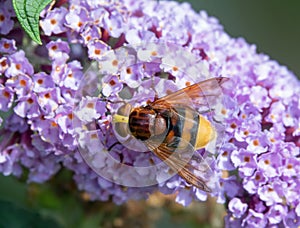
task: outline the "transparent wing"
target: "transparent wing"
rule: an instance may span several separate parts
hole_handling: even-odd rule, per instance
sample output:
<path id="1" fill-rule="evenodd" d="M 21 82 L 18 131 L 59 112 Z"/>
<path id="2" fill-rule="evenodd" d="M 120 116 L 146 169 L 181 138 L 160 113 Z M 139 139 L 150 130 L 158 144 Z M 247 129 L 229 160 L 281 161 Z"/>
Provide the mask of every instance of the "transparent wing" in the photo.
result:
<path id="1" fill-rule="evenodd" d="M 150 105 L 157 109 L 162 108 L 162 109 L 169 105 L 170 107 L 187 106 L 193 107 L 195 110 L 199 110 L 202 112 L 208 111 L 216 104 L 218 99 L 222 93 L 221 85 L 226 81 L 230 79 L 222 77 L 219 78 L 214 78 L 203 81 L 184 88 L 176 92 L 172 93 L 157 100 L 151 103 Z"/>
<path id="2" fill-rule="evenodd" d="M 166 164 L 171 168 L 171 170 L 175 172 L 192 185 L 206 192 L 211 192 L 214 187 L 211 183 L 212 178 L 214 174 L 208 163 L 206 161 L 201 155 L 201 154 L 194 150 L 194 148 L 191 144 L 186 142 L 186 144 L 181 147 L 175 149 L 171 147 L 164 143 L 159 146 L 155 148 L 151 144 L 147 143 L 152 152 Z"/>

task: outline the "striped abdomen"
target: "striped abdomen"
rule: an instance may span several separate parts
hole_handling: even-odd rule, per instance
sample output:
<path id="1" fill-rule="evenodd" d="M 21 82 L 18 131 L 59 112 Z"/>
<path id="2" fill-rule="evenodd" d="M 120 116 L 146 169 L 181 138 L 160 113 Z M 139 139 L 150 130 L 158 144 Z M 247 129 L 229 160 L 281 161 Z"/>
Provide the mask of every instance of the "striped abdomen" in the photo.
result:
<path id="1" fill-rule="evenodd" d="M 146 106 L 133 109 L 129 116 L 129 128 L 133 136 L 143 141 L 150 139 L 153 143 L 158 142 L 166 143 L 171 151 L 177 148 L 185 148 L 189 144 L 198 149 L 206 146 L 214 137 L 214 131 L 209 121 L 195 111 L 187 107 L 155 110 L 156 109 L 151 109 L 151 106 Z"/>
<path id="2" fill-rule="evenodd" d="M 170 116 L 170 121 L 169 132 L 166 137 L 164 141 L 171 148 L 177 149 L 178 147 L 183 148 L 185 148 L 189 142 L 192 146 L 196 146 L 197 135 L 200 117 L 198 113 L 188 108 L 182 107 L 184 108 L 176 108 L 176 110 L 172 109 L 172 113 Z"/>

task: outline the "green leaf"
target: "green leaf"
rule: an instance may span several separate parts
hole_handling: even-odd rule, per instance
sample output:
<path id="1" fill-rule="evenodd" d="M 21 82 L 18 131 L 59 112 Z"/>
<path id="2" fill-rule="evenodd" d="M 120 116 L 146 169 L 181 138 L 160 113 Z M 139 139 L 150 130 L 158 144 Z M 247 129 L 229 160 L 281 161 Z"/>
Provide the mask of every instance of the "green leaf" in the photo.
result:
<path id="1" fill-rule="evenodd" d="M 41 45 L 42 43 L 40 38 L 39 25 L 39 18 L 40 12 L 53 0 L 13 0 L 13 6 L 18 19 L 20 23 L 23 28 L 32 39 L 36 42 Z"/>
<path id="2" fill-rule="evenodd" d="M 0 227 L 7 227 L 22 228 L 26 227 L 39 228 L 49 228 L 54 227 L 61 228 L 62 226 L 55 220 L 53 218 L 44 216 L 37 211 L 30 210 L 19 205 L 5 200 L 0 200 Z"/>

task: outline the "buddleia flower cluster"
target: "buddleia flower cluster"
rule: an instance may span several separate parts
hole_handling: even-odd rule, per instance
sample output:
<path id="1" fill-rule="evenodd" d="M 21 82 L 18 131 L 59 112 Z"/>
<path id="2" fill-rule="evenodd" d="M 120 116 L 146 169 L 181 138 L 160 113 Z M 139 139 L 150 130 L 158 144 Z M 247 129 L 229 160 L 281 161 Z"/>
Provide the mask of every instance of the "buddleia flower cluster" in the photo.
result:
<path id="1" fill-rule="evenodd" d="M 28 182 L 44 183 L 63 169 L 71 170 L 79 191 L 85 192 L 91 200 L 111 200 L 120 205 L 130 199 L 144 199 L 157 190 L 166 194 L 177 193 L 176 201 L 186 206 L 193 201 L 205 201 L 209 194 L 216 198 L 219 203 L 226 204 L 227 212 L 225 223 L 227 227 L 296 227 L 300 225 L 300 177 L 299 139 L 300 131 L 300 85 L 294 74 L 264 54 L 257 53 L 255 45 L 250 45 L 242 38 L 233 38 L 226 34 L 217 19 L 209 16 L 203 11 L 198 13 L 192 10 L 189 4 L 170 1 L 123 0 L 117 1 L 57 1 L 54 6 L 49 6 L 41 13 L 42 46 L 31 43 L 18 24 L 10 1 L 1 0 L 0 15 L 0 100 L 1 119 L 0 172 L 4 175 L 25 176 Z M 151 153 L 138 153 L 119 143 L 111 126 L 113 114 L 120 105 L 120 98 L 139 104 L 187 86 L 193 83 L 213 77 L 226 77 L 230 80 L 224 90 L 223 105 L 215 110 L 224 127 L 222 135 L 222 143 L 214 153 L 215 164 L 211 166 L 220 189 L 210 194 L 195 188 L 177 175 L 165 179 L 163 170 L 158 177 L 153 177 L 150 170 L 126 171 L 119 164 L 138 167 L 154 164 L 160 161 Z M 143 178 L 162 178 L 157 183 L 140 186 L 139 181 Z M 82 151 L 88 151 L 92 156 L 92 160 L 84 160 Z M 105 170 L 106 178 L 90 167 Z M 108 159 L 98 154 L 108 154 L 115 159 Z"/>

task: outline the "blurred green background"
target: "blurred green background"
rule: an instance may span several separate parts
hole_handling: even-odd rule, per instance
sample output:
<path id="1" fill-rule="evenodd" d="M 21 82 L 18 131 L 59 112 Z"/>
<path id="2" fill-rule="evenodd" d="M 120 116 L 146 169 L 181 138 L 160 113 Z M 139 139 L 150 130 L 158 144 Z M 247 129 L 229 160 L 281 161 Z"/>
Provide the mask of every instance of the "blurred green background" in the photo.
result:
<path id="1" fill-rule="evenodd" d="M 280 64 L 285 65 L 299 77 L 300 77 L 300 62 L 299 64 L 300 55 L 300 1 L 296 0 L 283 1 L 279 0 L 266 1 L 258 0 L 245 1 L 239 0 L 228 0 L 224 1 L 220 0 L 193 0 L 187 1 L 179 0 L 179 2 L 190 2 L 196 11 L 203 10 L 207 11 L 209 15 L 214 16 L 219 19 L 220 23 L 224 26 L 225 31 L 233 37 L 244 37 L 248 43 L 256 44 L 258 51 L 269 55 L 272 59 L 277 60 Z"/>
<path id="2" fill-rule="evenodd" d="M 136 202 L 132 201 L 124 205 L 117 206 L 110 202 L 88 202 L 85 195 L 77 191 L 71 177 L 71 173 L 67 171 L 62 171 L 57 176 L 44 185 L 32 184 L 28 185 L 24 182 L 11 177 L 4 177 L 0 175 L 0 228 L 47 227 L 164 227 L 210 227 L 217 228 L 222 226 L 224 211 L 221 205 L 216 205 L 212 199 L 206 203 L 194 203 L 186 209 L 174 202 L 174 196 L 164 196 L 160 194 L 155 194 L 146 202 Z M 300 1 L 290 0 L 285 2 L 278 0 L 269 1 L 253 0 L 249 1 L 235 0 L 194 0 L 190 2 L 196 11 L 203 10 L 207 11 L 209 15 L 216 17 L 232 37 L 244 37 L 249 43 L 256 44 L 259 51 L 268 54 L 272 58 L 284 65 L 300 77 L 300 63 L 298 65 L 300 49 L 300 24 Z"/>

